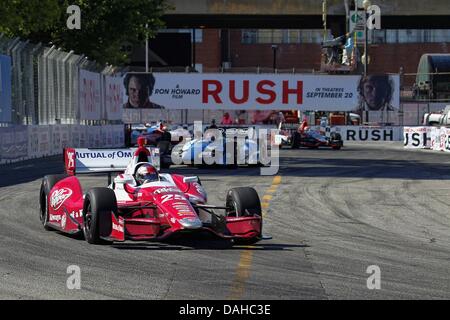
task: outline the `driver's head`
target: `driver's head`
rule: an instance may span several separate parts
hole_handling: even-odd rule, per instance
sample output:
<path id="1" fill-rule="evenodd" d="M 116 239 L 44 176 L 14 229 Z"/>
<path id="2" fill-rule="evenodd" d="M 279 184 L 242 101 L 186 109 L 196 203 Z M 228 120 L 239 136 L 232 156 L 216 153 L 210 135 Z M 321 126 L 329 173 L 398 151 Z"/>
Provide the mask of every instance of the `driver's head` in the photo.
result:
<path id="1" fill-rule="evenodd" d="M 142 164 L 144 165 L 140 166 L 136 172 L 135 177 L 136 180 L 139 185 L 150 182 L 158 181 L 159 179 L 158 173 L 155 167 L 149 164 Z"/>

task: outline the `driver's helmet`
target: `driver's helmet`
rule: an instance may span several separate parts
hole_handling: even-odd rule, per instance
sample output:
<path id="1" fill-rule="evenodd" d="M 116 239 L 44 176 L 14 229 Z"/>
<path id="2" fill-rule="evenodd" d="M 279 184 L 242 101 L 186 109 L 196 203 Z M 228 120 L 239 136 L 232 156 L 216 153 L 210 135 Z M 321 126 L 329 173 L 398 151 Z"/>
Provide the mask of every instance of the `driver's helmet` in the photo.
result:
<path id="1" fill-rule="evenodd" d="M 158 181 L 159 179 L 158 173 L 155 167 L 149 164 L 144 164 L 138 168 L 135 175 L 135 178 L 138 184 L 140 185 L 151 182 Z"/>

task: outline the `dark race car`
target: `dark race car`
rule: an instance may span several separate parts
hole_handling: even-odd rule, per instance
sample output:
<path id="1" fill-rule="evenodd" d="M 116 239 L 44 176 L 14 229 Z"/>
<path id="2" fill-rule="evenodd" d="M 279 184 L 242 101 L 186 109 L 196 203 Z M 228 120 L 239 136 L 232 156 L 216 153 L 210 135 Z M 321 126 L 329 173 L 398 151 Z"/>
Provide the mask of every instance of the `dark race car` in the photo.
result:
<path id="1" fill-rule="evenodd" d="M 169 168 L 172 162 L 171 158 L 171 154 L 173 146 L 179 142 L 177 141 L 172 141 L 172 134 L 163 123 L 159 123 L 153 126 L 145 125 L 126 125 L 125 129 L 126 145 L 128 147 L 136 146 L 139 138 L 141 137 L 145 139 L 145 145 L 148 146 L 156 147 L 160 150 L 161 164 L 161 168 Z"/>
<path id="2" fill-rule="evenodd" d="M 321 147 L 329 147 L 333 149 L 338 150 L 343 147 L 343 141 L 340 133 L 334 132 L 329 133 L 329 136 L 323 134 L 319 131 L 310 129 L 306 126 L 300 126 L 300 128 L 297 128 L 298 125 L 294 126 L 287 126 L 281 127 L 279 135 L 277 135 L 281 146 L 289 146 L 293 149 L 299 149 L 300 147 L 304 147 L 313 149 Z"/>
<path id="3" fill-rule="evenodd" d="M 309 130 L 303 133 L 297 132 L 293 132 L 290 144 L 293 149 L 297 149 L 301 147 L 313 148 L 326 147 L 330 147 L 333 149 L 338 150 L 343 147 L 343 141 L 340 133 L 335 132 L 331 132 L 329 137 L 322 135 L 319 131 Z"/>

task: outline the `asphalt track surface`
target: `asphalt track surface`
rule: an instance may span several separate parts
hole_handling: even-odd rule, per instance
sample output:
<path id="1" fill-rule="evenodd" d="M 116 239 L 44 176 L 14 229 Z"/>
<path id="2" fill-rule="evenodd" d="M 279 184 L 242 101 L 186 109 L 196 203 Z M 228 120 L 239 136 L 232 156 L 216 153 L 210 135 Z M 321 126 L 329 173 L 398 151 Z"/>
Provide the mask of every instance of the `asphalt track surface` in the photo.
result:
<path id="1" fill-rule="evenodd" d="M 0 166 L 0 299 L 276 299 L 450 299 L 450 154 L 403 150 L 399 144 L 352 144 L 340 151 L 324 150 L 282 150 L 279 178 L 260 176 L 258 168 L 218 169 L 176 168 L 170 170 L 189 175 L 198 174 L 209 193 L 210 203 L 224 204 L 226 189 L 237 186 L 254 186 L 265 203 L 265 233 L 274 237 L 251 246 L 229 246 L 220 241 L 208 241 L 204 239 L 188 239 L 165 243 L 129 242 L 107 246 L 92 246 L 83 240 L 44 230 L 38 218 L 38 192 L 42 175 L 62 172 L 61 156 Z M 78 265 L 81 271 L 81 290 L 69 290 L 66 286 L 69 265 Z M 367 289 L 367 267 L 377 264 L 381 271 L 381 290 Z M 83 186 L 106 185 L 106 177 L 84 177 Z"/>

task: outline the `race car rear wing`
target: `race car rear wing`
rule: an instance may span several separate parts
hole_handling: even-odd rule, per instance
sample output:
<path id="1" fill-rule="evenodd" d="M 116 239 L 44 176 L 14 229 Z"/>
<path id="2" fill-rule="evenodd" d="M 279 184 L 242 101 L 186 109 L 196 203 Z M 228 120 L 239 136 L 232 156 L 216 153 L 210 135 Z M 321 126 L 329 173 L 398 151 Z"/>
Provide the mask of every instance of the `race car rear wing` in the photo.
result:
<path id="1" fill-rule="evenodd" d="M 79 173 L 83 174 L 88 173 L 108 173 L 124 171 L 130 163 L 149 162 L 159 170 L 160 170 L 160 154 L 158 148 L 144 146 L 145 140 L 139 138 L 139 148 L 105 149 L 73 148 L 68 148 L 64 149 L 64 161 L 67 174 L 72 175 Z"/>

